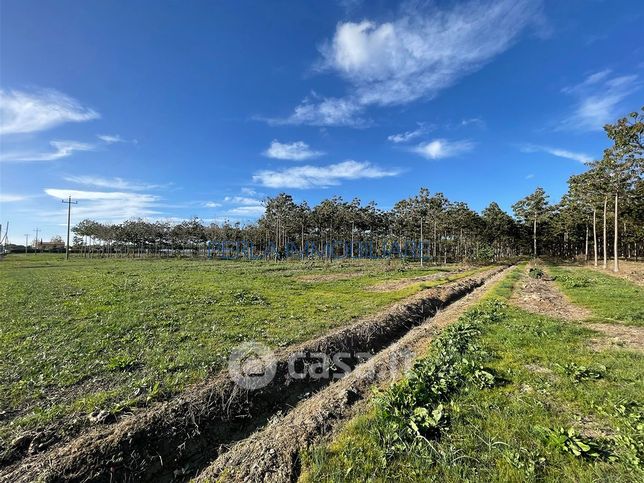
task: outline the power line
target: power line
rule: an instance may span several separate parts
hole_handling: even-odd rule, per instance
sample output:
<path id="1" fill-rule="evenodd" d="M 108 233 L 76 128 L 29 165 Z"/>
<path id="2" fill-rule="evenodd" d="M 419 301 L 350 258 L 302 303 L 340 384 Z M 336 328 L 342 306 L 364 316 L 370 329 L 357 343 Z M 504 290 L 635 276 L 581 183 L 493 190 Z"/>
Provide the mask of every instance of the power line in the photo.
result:
<path id="1" fill-rule="evenodd" d="M 68 205 L 67 231 L 67 235 L 66 256 L 66 260 L 70 259 L 69 258 L 70 242 L 70 233 L 71 211 L 71 205 L 74 204 L 78 204 L 78 201 L 72 201 L 71 195 L 70 195 L 67 201 L 63 200 L 62 199 L 62 203 L 67 203 Z"/>

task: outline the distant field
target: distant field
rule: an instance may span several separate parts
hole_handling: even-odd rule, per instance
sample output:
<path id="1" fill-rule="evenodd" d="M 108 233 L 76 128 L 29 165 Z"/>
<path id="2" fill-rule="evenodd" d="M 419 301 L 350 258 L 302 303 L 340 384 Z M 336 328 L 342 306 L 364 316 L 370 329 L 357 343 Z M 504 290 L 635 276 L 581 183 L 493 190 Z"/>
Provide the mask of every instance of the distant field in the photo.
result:
<path id="1" fill-rule="evenodd" d="M 284 346 L 313 337 L 410 295 L 424 287 L 444 283 L 449 275 L 429 281 L 415 281 L 408 286 L 392 284 L 393 290 L 372 290 L 385 282 L 447 272 L 457 267 L 425 267 L 393 261 L 279 262 L 99 259 L 75 258 L 67 262 L 60 256 L 38 255 L 13 255 L 0 262 L 0 448 L 21 429 L 46 425 L 76 413 L 87 414 L 99 409 L 115 412 L 178 392 L 188 384 L 197 382 L 223 367 L 230 349 L 245 340 L 262 341 L 272 346 Z M 474 271 L 468 270 L 450 278 L 465 277 Z"/>

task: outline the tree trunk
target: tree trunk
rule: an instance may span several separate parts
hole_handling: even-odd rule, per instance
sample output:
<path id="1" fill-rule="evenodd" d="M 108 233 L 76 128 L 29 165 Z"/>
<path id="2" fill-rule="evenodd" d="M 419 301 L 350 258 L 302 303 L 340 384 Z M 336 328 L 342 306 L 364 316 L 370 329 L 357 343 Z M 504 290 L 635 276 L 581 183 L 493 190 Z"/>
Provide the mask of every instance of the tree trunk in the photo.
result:
<path id="1" fill-rule="evenodd" d="M 619 264 L 618 241 L 618 195 L 619 194 L 615 193 L 614 210 L 614 263 L 613 272 L 619 272 Z"/>
<path id="2" fill-rule="evenodd" d="M 594 266 L 597 267 L 598 265 L 598 253 L 597 240 L 596 219 L 596 208 L 593 207 L 593 233 L 594 241 L 593 245 L 594 249 Z"/>
<path id="3" fill-rule="evenodd" d="M 608 196 L 606 195 L 604 200 L 603 215 L 603 268 L 606 269 L 607 267 L 607 210 Z"/>
<path id="4" fill-rule="evenodd" d="M 533 258 L 537 259 L 537 219 L 535 216 L 533 226 Z"/>
<path id="5" fill-rule="evenodd" d="M 585 260 L 586 264 L 588 262 L 589 254 L 589 228 L 587 223 L 586 224 L 585 246 Z"/>

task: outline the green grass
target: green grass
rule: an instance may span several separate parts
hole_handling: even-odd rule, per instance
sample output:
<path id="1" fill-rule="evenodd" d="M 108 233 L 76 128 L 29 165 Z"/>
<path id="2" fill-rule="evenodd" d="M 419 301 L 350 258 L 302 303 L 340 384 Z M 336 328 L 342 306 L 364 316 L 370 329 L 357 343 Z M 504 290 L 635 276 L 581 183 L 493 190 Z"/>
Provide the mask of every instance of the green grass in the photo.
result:
<path id="1" fill-rule="evenodd" d="M 395 292 L 373 292 L 364 289 L 386 280 L 394 280 L 448 270 L 386 261 L 289 262 L 279 263 L 270 262 L 104 259 L 74 258 L 67 262 L 60 256 L 34 255 L 11 255 L 0 261 L 0 447 L 23 428 L 36 428 L 97 410 L 115 412 L 173 394 L 221 369 L 231 348 L 246 340 L 257 340 L 279 348 L 313 337 L 368 313 L 372 313 L 425 287 L 445 283 L 446 279 L 417 284 Z M 332 281 L 304 281 L 299 278 L 316 274 L 353 274 L 354 278 Z M 460 278 L 473 272 L 469 271 L 450 278 Z"/>
<path id="2" fill-rule="evenodd" d="M 548 269 L 556 278 L 555 282 L 564 293 L 575 303 L 590 309 L 593 313 L 593 319 L 599 322 L 620 323 L 628 325 L 644 326 L 644 289 L 629 281 L 589 269 L 565 267 L 552 267 Z"/>
<path id="3" fill-rule="evenodd" d="M 503 383 L 482 389 L 473 382 L 455 388 L 443 401 L 446 423 L 439 431 L 409 441 L 403 451 L 392 451 L 387 425 L 377 398 L 371 402 L 364 414 L 348 422 L 333 439 L 314 448 L 304 458 L 303 481 L 517 481 L 644 481 L 644 358 L 641 353 L 613 349 L 595 352 L 587 344 L 589 336 L 599 336 L 580 325 L 532 314 L 508 305 L 500 320 L 482 324 L 483 332 L 476 342 L 478 348 L 464 354 L 465 360 L 481 353 L 487 354 L 484 367 Z M 507 299 L 523 268 L 518 268 L 493 289 L 479 307 L 484 307 L 492 298 Z M 603 297 L 607 300 L 620 299 L 621 282 L 613 286 L 609 280 L 604 287 Z M 629 311 L 622 307 L 621 317 L 629 320 Z M 637 304 L 630 304 L 631 313 L 641 309 Z"/>

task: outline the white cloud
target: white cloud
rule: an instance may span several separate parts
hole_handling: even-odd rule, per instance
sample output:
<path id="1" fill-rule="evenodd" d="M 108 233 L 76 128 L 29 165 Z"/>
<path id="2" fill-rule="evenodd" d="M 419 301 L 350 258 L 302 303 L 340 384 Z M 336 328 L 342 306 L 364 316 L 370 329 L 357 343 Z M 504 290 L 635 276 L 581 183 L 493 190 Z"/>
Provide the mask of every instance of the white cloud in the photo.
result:
<path id="1" fill-rule="evenodd" d="M 80 203 L 72 207 L 72 215 L 75 222 L 88 218 L 104 222 L 119 222 L 130 218 L 163 215 L 157 208 L 158 196 L 149 194 L 126 192 L 110 192 L 74 190 L 49 188 L 44 190 L 47 195 L 65 201 L 69 196 Z M 60 213 L 51 211 L 45 214 L 50 218 Z"/>
<path id="2" fill-rule="evenodd" d="M 482 128 L 486 125 L 485 121 L 480 118 L 470 118 L 466 119 L 462 119 L 460 125 L 463 127 L 467 127 L 465 126 L 472 125 L 477 126 Z"/>
<path id="3" fill-rule="evenodd" d="M 370 179 L 398 175 L 398 170 L 387 170 L 374 166 L 370 163 L 349 160 L 325 166 L 301 166 L 277 170 L 263 170 L 253 176 L 253 181 L 271 188 L 299 188 L 299 189 L 337 185 L 343 180 Z"/>
<path id="4" fill-rule="evenodd" d="M 204 204 L 204 206 L 207 208 L 215 208 L 223 206 L 221 204 L 216 202 L 209 201 Z"/>
<path id="5" fill-rule="evenodd" d="M 536 145 L 529 144 L 521 147 L 521 151 L 528 153 L 541 152 L 545 152 L 554 156 L 574 160 L 582 163 L 590 162 L 593 158 L 589 155 L 582 153 L 574 152 L 567 150 L 553 147 Z"/>
<path id="6" fill-rule="evenodd" d="M 561 91 L 578 99 L 572 114 L 561 122 L 558 128 L 565 130 L 601 130 L 606 123 L 614 122 L 619 116 L 625 113 L 622 105 L 622 101 L 639 89 L 641 85 L 636 75 L 613 76 L 611 70 L 602 70 L 589 76 L 579 84 L 566 87 Z"/>
<path id="7" fill-rule="evenodd" d="M 242 206 L 234 208 L 228 211 L 227 214 L 231 216 L 246 217 L 258 217 L 264 214 L 266 208 L 262 205 L 249 205 L 247 206 Z"/>
<path id="8" fill-rule="evenodd" d="M 454 3 L 451 7 L 441 8 L 435 3 L 406 3 L 399 16 L 391 21 L 381 23 L 371 20 L 338 23 L 333 38 L 320 47 L 322 58 L 317 67 L 321 71 L 333 71 L 350 83 L 350 93 L 344 98 L 325 98 L 320 101 L 305 100 L 286 121 L 296 124 L 353 126 L 365 122 L 360 117 L 365 107 L 373 105 L 382 106 L 406 104 L 416 100 L 433 98 L 440 91 L 454 84 L 461 78 L 475 71 L 512 46 L 527 27 L 541 21 L 541 0 L 474 0 L 463 3 Z"/>
<path id="9" fill-rule="evenodd" d="M 324 152 L 312 150 L 309 145 L 302 141 L 299 141 L 291 143 L 281 143 L 277 140 L 273 140 L 269 148 L 264 153 L 265 156 L 276 159 L 293 160 L 299 161 L 321 156 Z"/>
<path id="10" fill-rule="evenodd" d="M 364 127 L 370 125 L 370 121 L 361 116 L 363 108 L 356 100 L 349 98 L 323 98 L 319 100 L 319 96 L 313 94 L 312 98 L 307 98 L 303 100 L 301 104 L 296 107 L 293 113 L 289 117 L 282 119 L 268 119 L 269 124 L 277 125 L 284 124 L 305 124 L 315 126 L 331 126 Z"/>
<path id="11" fill-rule="evenodd" d="M 53 89 L 30 92 L 15 90 L 8 91 L 0 89 L 0 134 L 7 134 L 26 133 L 46 130 L 67 122 L 83 122 L 99 118 L 100 114 L 89 108 L 83 106 L 75 99 Z"/>
<path id="12" fill-rule="evenodd" d="M 0 193 L 0 203 L 7 203 L 23 201 L 27 199 L 28 199 L 28 197 L 23 195 L 19 195 L 4 193 Z"/>
<path id="13" fill-rule="evenodd" d="M 428 142 L 421 143 L 412 149 L 412 151 L 428 159 L 437 159 L 451 157 L 470 151 L 475 147 L 474 143 L 468 140 L 450 141 L 443 139 L 436 139 Z"/>
<path id="14" fill-rule="evenodd" d="M 256 205 L 262 203 L 260 199 L 250 197 L 236 196 L 225 196 L 224 201 L 231 203 L 243 205 Z"/>
<path id="15" fill-rule="evenodd" d="M 99 139 L 107 144 L 122 143 L 127 142 L 127 141 L 117 134 L 118 135 L 108 135 L 105 134 L 101 135 L 96 135 Z"/>
<path id="16" fill-rule="evenodd" d="M 525 178 L 526 179 L 532 179 L 536 176 L 535 175 L 531 173 L 531 174 L 526 175 Z"/>
<path id="17" fill-rule="evenodd" d="M 265 210 L 264 204 L 262 200 L 252 196 L 257 194 L 253 189 L 242 189 L 242 193 L 249 195 L 247 196 L 225 196 L 224 201 L 228 206 L 235 205 L 228 208 L 224 213 L 225 216 L 231 218 L 255 218 L 261 216 Z"/>
<path id="18" fill-rule="evenodd" d="M 165 187 L 163 185 L 144 183 L 133 181 L 129 181 L 119 177 L 111 178 L 105 178 L 97 176 L 85 175 L 81 175 L 77 176 L 68 176 L 63 179 L 70 182 L 89 186 L 93 186 L 103 188 L 139 191 L 143 191 Z"/>
<path id="19" fill-rule="evenodd" d="M 12 151 L 0 154 L 0 161 L 6 162 L 49 161 L 55 160 L 70 156 L 77 151 L 91 151 L 95 150 L 96 146 L 91 144 L 73 141 L 51 141 L 50 144 L 56 151 L 48 152 Z"/>
<path id="20" fill-rule="evenodd" d="M 394 143 L 405 143 L 417 138 L 422 135 L 433 129 L 433 126 L 422 123 L 417 123 L 420 125 L 417 129 L 395 134 L 388 136 L 388 140 Z"/>

